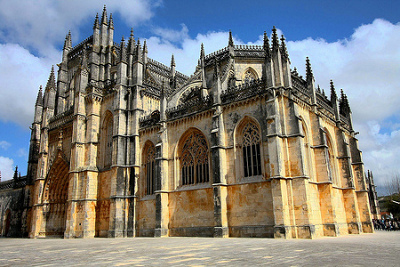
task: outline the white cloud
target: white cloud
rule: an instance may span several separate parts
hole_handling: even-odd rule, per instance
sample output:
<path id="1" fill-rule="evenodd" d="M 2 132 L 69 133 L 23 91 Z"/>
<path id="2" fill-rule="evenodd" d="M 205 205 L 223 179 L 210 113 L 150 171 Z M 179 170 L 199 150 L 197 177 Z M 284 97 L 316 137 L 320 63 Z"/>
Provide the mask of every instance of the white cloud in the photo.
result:
<path id="1" fill-rule="evenodd" d="M 11 145 L 9 142 L 5 141 L 0 141 L 0 148 L 4 150 L 7 150 Z"/>
<path id="2" fill-rule="evenodd" d="M 4 181 L 12 179 L 14 172 L 14 161 L 10 158 L 0 156 L 0 165 L 1 177 L 1 181 Z"/>
<path id="3" fill-rule="evenodd" d="M 343 88 L 349 99 L 353 114 L 353 120 L 355 124 L 355 130 L 360 132 L 359 139 L 360 147 L 363 151 L 365 167 L 373 171 L 376 183 L 382 186 L 385 180 L 399 171 L 398 161 L 400 154 L 399 120 L 391 122 L 400 111 L 400 81 L 398 77 L 400 70 L 400 26 L 381 19 L 375 19 L 372 24 L 363 25 L 356 29 L 351 38 L 330 43 L 322 39 L 315 40 L 310 38 L 300 41 L 288 42 L 288 47 L 293 66 L 297 67 L 301 73 L 305 74 L 305 57 L 309 55 L 316 80 L 322 87 L 329 90 L 329 80 L 333 79 L 337 90 Z"/>
<path id="4" fill-rule="evenodd" d="M 47 82 L 51 64 L 57 63 L 61 57 L 60 53 L 56 52 L 48 57 L 44 58 L 37 57 L 33 55 L 27 50 L 19 45 L 15 44 L 0 44 L 0 80 L 4 81 L 0 89 L 0 120 L 7 122 L 8 121 L 16 122 L 24 127 L 28 127 L 33 122 L 33 115 L 34 105 L 38 90 L 39 85 Z"/>
<path id="5" fill-rule="evenodd" d="M 130 25 L 135 26 L 142 22 L 149 20 L 154 14 L 154 9 L 162 4 L 162 0 L 122 0 L 118 1 L 108 0 L 104 0 L 100 2 L 96 0 L 71 0 L 67 1 L 41 0 L 32 1 L 28 0 L 12 1 L 4 0 L 0 0 L 0 5 L 7 8 L 0 8 L 0 40 L 12 43 L 18 43 L 26 48 L 33 49 L 38 52 L 40 56 L 45 56 L 50 48 L 57 44 L 62 45 L 64 38 L 70 29 L 73 34 L 73 40 L 80 40 L 82 36 L 78 36 L 78 28 L 84 20 L 91 17 L 93 20 L 97 12 L 101 12 L 104 4 L 106 4 L 108 13 L 119 13 L 124 20 Z"/>
<path id="6" fill-rule="evenodd" d="M 166 41 L 169 42 L 181 42 L 186 39 L 190 38 L 188 34 L 189 31 L 186 25 L 185 24 L 181 24 L 182 29 L 178 31 L 176 30 L 169 29 L 157 27 L 153 29 L 153 33 L 159 36 L 160 36 L 161 39 Z"/>
<path id="7" fill-rule="evenodd" d="M 28 153 L 25 148 L 22 148 L 18 149 L 17 153 L 18 157 L 27 157 L 28 155 Z"/>

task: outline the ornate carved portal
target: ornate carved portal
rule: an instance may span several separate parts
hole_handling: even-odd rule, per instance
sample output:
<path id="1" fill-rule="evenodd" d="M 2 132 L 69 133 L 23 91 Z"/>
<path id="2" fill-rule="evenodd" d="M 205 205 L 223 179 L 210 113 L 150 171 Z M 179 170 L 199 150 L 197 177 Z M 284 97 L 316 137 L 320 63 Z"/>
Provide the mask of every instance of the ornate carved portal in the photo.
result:
<path id="1" fill-rule="evenodd" d="M 69 170 L 67 162 L 59 154 L 56 159 L 50 170 L 45 183 L 43 194 L 43 202 L 44 206 L 43 213 L 46 224 L 43 235 L 48 236 L 63 236 L 65 231 L 66 225 L 66 217 L 68 193 L 69 175 Z"/>
<path id="2" fill-rule="evenodd" d="M 200 131 L 196 130 L 191 130 L 186 136 L 183 141 L 180 155 L 181 177 L 182 185 L 186 185 L 193 184 L 209 182 L 209 168 L 208 149 L 208 145 L 204 135 Z"/>

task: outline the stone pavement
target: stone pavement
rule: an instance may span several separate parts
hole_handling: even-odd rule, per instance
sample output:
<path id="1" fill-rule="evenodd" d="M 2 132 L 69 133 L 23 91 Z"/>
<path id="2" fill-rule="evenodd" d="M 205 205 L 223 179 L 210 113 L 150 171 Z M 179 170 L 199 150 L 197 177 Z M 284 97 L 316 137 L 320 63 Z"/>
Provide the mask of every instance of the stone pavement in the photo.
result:
<path id="1" fill-rule="evenodd" d="M 220 239 L 206 238 L 181 238 L 177 237 L 165 238 L 137 238 L 107 239 L 103 238 L 89 239 L 21 239 L 0 238 L 0 266 L 241 266 L 267 265 L 286 266 L 400 266 L 400 231 L 396 232 L 378 231 L 374 234 L 350 235 L 334 238 L 324 238 L 312 240 L 289 240 L 237 238 Z"/>

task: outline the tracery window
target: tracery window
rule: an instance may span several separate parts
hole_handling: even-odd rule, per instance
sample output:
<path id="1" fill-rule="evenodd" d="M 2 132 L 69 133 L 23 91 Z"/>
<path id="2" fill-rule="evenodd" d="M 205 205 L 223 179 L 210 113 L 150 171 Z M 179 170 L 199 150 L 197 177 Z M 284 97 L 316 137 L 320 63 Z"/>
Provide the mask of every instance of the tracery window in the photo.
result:
<path id="1" fill-rule="evenodd" d="M 247 69 L 244 74 L 244 79 L 243 79 L 245 84 L 248 84 L 252 82 L 252 81 L 257 79 L 257 77 L 253 70 L 251 69 Z"/>
<path id="2" fill-rule="evenodd" d="M 312 164 L 311 151 L 310 147 L 311 147 L 309 138 L 308 137 L 308 133 L 307 128 L 304 122 L 303 121 L 302 125 L 304 137 L 304 144 L 305 158 L 305 162 L 306 172 L 309 176 L 311 180 L 315 180 L 314 179 Z"/>
<path id="3" fill-rule="evenodd" d="M 143 161 L 144 172 L 146 179 L 145 195 L 150 195 L 154 194 L 156 184 L 155 181 L 155 148 L 154 144 L 150 143 L 145 147 L 143 159 Z"/>
<path id="4" fill-rule="evenodd" d="M 112 164 L 112 154 L 113 132 L 113 119 L 111 113 L 107 113 L 103 123 L 102 131 L 101 136 L 101 150 L 99 156 L 100 161 L 100 165 L 104 168 L 110 168 Z"/>
<path id="5" fill-rule="evenodd" d="M 249 121 L 243 128 L 242 133 L 241 131 L 242 137 L 242 143 L 243 163 L 244 177 L 249 177 L 254 176 L 261 175 L 261 162 L 260 143 L 260 139 L 259 128 L 253 121 Z"/>
<path id="6" fill-rule="evenodd" d="M 181 155 L 180 160 L 182 185 L 186 185 L 202 183 L 209 182 L 209 168 L 208 151 L 208 147 L 207 142 L 204 135 L 198 131 L 193 131 L 184 139 L 181 151 Z"/>
<path id="7" fill-rule="evenodd" d="M 336 173 L 335 162 L 335 158 L 332 144 L 331 140 L 327 134 L 327 139 L 326 137 L 328 149 L 327 153 L 328 158 L 327 159 L 328 167 L 330 171 L 332 182 L 334 184 L 339 186 L 339 182 L 338 177 Z"/>

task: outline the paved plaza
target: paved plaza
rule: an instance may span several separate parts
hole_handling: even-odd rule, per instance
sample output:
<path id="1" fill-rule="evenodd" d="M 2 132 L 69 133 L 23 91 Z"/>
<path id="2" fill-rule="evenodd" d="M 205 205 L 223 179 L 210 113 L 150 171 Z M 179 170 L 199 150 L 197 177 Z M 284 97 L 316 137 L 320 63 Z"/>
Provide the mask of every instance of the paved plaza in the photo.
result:
<path id="1" fill-rule="evenodd" d="M 400 232 L 392 232 L 378 231 L 374 234 L 350 235 L 334 238 L 324 238 L 312 240 L 291 240 L 236 238 L 221 239 L 209 238 L 137 238 L 107 239 L 103 238 L 87 239 L 20 239 L 0 238 L 0 266 L 233 266 L 274 265 L 279 266 L 400 266 Z"/>

